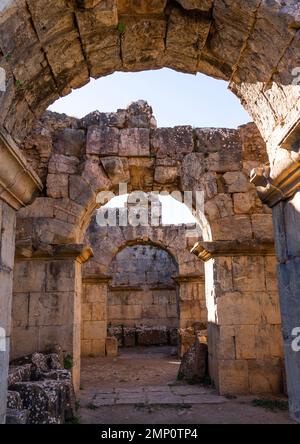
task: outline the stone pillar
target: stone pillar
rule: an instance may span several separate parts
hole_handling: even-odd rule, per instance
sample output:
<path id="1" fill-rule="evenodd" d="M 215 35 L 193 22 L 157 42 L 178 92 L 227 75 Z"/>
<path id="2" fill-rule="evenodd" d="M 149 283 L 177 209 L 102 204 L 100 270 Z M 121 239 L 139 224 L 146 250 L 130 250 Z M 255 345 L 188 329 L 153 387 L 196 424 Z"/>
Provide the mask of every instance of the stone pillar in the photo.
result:
<path id="1" fill-rule="evenodd" d="M 107 301 L 108 283 L 111 277 L 103 276 L 97 276 L 99 277 L 87 278 L 83 278 L 82 308 L 81 339 L 81 350 L 82 356 L 105 356 L 105 352 L 107 333 Z"/>
<path id="2" fill-rule="evenodd" d="M 11 306 L 12 280 L 14 261 L 15 224 L 16 218 L 16 212 L 8 205 L 4 202 L 0 200 L 0 228 L 1 232 L 0 243 L 0 423 L 3 423 L 5 418 L 6 404 L 6 384 L 8 371 L 9 355 L 9 342 L 11 327 Z"/>
<path id="3" fill-rule="evenodd" d="M 300 423 L 300 277 L 300 174 L 299 135 L 299 128 L 294 128 L 283 145 L 286 149 L 278 147 L 270 153 L 270 165 L 263 166 L 252 171 L 251 180 L 257 187 L 258 194 L 263 202 L 273 209 L 273 221 L 278 268 L 279 288 L 282 323 L 287 384 L 290 412 L 293 419 Z"/>
<path id="4" fill-rule="evenodd" d="M 276 275 L 276 262 L 273 244 L 264 244 L 253 241 L 239 243 L 235 241 L 221 242 L 199 243 L 194 250 L 205 263 L 206 300 L 208 313 L 208 343 L 210 376 L 221 394 L 241 394 L 278 393 L 282 391 L 283 380 L 282 375 L 282 356 L 281 324 Z"/>
<path id="5" fill-rule="evenodd" d="M 205 297 L 205 289 L 204 276 L 201 274 L 197 275 L 193 274 L 194 275 L 181 275 L 175 278 L 175 280 L 178 284 L 178 302 L 179 324 L 179 336 L 178 353 L 181 358 L 193 343 L 194 344 L 197 332 L 207 329 L 207 313 Z"/>
<path id="6" fill-rule="evenodd" d="M 9 360 L 9 347 L 11 327 L 11 310 L 12 286 L 15 246 L 15 229 L 16 211 L 30 202 L 35 192 L 42 189 L 42 185 L 37 175 L 30 169 L 21 153 L 15 143 L 5 131 L 0 128 L 0 424 L 5 422 L 7 386 L 7 379 Z"/>
<path id="7" fill-rule="evenodd" d="M 79 390 L 80 382 L 81 328 L 81 291 L 82 287 L 81 264 L 87 260 L 92 254 L 91 249 L 80 244 L 70 245 L 48 246 L 46 251 L 38 251 L 28 247 L 17 245 L 17 253 L 14 276 L 12 316 L 13 322 L 11 349 L 11 356 L 15 358 L 38 351 L 42 352 L 50 349 L 56 345 L 60 346 L 64 355 L 72 365 L 73 382 L 75 390 Z"/>
<path id="8" fill-rule="evenodd" d="M 300 191 L 291 199 L 280 203 L 273 207 L 273 216 L 277 255 L 278 261 L 278 268 L 280 299 L 286 370 L 288 392 L 291 416 L 300 423 L 300 228 Z"/>

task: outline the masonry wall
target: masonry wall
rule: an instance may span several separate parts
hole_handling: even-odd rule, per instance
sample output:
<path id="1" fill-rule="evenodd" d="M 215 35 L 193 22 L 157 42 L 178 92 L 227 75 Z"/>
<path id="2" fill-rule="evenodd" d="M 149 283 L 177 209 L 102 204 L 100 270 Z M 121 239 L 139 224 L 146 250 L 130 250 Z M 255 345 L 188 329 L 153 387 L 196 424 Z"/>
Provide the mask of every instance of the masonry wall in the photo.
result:
<path id="1" fill-rule="evenodd" d="M 43 352 L 56 346 L 60 347 L 65 356 L 71 356 L 73 364 L 73 377 L 75 388 L 79 388 L 80 360 L 80 334 L 81 312 L 81 287 L 82 283 L 81 272 L 81 264 L 75 259 L 65 257 L 58 259 L 41 258 L 32 260 L 17 260 L 15 264 L 12 317 L 13 331 L 11 342 L 11 360 L 35 352 Z"/>
<path id="2" fill-rule="evenodd" d="M 0 199 L 0 275 L 0 425 L 5 421 L 7 382 L 7 377 L 10 345 L 11 325 L 11 304 L 12 286 L 14 259 L 15 241 L 15 211 Z"/>
<path id="3" fill-rule="evenodd" d="M 81 336 L 81 356 L 105 356 L 105 345 L 107 334 L 107 283 L 96 279 L 83 283 L 82 302 Z"/>
<path id="4" fill-rule="evenodd" d="M 108 296 L 108 321 L 114 325 L 121 325 L 133 327 L 141 324 L 150 326 L 159 325 L 168 327 L 176 327 L 178 323 L 178 315 L 176 289 L 177 285 L 173 278 L 175 278 L 178 272 L 177 267 L 173 259 L 166 251 L 150 245 L 137 245 L 127 247 L 118 253 L 111 265 L 110 270 L 111 279 Z"/>
<path id="5" fill-rule="evenodd" d="M 212 289 L 212 274 L 216 283 L 214 287 L 214 304 L 208 303 L 208 328 L 209 362 L 210 374 L 220 392 L 224 394 L 232 392 L 233 382 L 235 386 L 234 393 L 277 393 L 283 390 L 283 353 L 280 312 L 278 294 L 276 274 L 276 258 L 272 256 L 237 256 L 216 258 L 206 263 L 206 287 Z"/>

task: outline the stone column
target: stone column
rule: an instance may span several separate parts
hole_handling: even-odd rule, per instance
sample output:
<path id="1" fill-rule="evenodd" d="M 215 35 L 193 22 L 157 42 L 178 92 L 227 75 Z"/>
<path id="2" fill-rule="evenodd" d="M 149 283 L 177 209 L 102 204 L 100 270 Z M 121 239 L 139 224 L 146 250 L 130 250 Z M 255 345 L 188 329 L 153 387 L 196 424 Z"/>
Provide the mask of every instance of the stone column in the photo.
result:
<path id="1" fill-rule="evenodd" d="M 280 299 L 286 369 L 287 381 L 287 385 L 291 416 L 300 423 L 300 191 L 291 199 L 280 203 L 273 207 L 273 217 L 275 232 L 276 246 L 278 262 L 278 268 Z"/>
<path id="2" fill-rule="evenodd" d="M 30 202 L 35 192 L 42 188 L 41 182 L 34 172 L 29 168 L 18 148 L 6 132 L 0 128 L 0 424 L 5 422 L 7 386 L 7 380 L 9 360 L 9 349 L 11 326 L 11 310 L 12 288 L 15 246 L 15 231 L 16 211 Z"/>
<path id="3" fill-rule="evenodd" d="M 81 328 L 81 291 L 82 287 L 81 264 L 90 258 L 92 253 L 91 249 L 80 244 L 48 246 L 46 250 L 34 250 L 31 246 L 17 245 L 17 251 L 14 278 L 12 315 L 13 323 L 11 347 L 11 356 L 15 358 L 38 351 L 43 352 L 49 350 L 57 345 L 61 347 L 65 358 L 72 366 L 73 383 L 76 392 L 79 388 L 80 384 Z"/>
<path id="4" fill-rule="evenodd" d="M 6 402 L 6 386 L 9 358 L 9 342 L 11 327 L 11 306 L 12 280 L 14 261 L 15 224 L 16 218 L 16 212 L 8 205 L 4 202 L 0 200 L 0 228 L 1 232 L 0 243 L 0 325 L 0 423 L 3 423 L 5 418 Z"/>
<path id="5" fill-rule="evenodd" d="M 251 180 L 256 185 L 261 201 L 272 208 L 276 251 L 278 263 L 279 290 L 282 322 L 282 331 L 283 335 L 287 385 L 290 413 L 293 419 L 300 423 L 300 162 L 298 133 L 291 132 L 285 144 L 281 144 L 287 149 L 277 147 L 271 154 L 271 164 L 253 170 Z"/>
<path id="6" fill-rule="evenodd" d="M 206 299 L 208 314 L 208 343 L 210 376 L 221 394 L 241 394 L 278 393 L 282 391 L 283 380 L 282 375 L 283 354 L 281 336 L 281 325 L 276 276 L 276 262 L 273 244 L 252 241 L 244 242 L 232 241 L 224 242 L 200 242 L 193 250 L 205 263 L 205 275 Z"/>
<path id="7" fill-rule="evenodd" d="M 111 277 L 105 276 L 83 278 L 82 307 L 81 340 L 81 350 L 82 356 L 105 356 L 106 349 L 107 327 L 107 301 L 108 283 Z"/>
<path id="8" fill-rule="evenodd" d="M 181 358 L 192 344 L 194 344 L 197 332 L 207 329 L 207 314 L 205 296 L 205 286 L 203 274 L 194 274 L 190 275 L 180 275 L 174 279 L 178 284 L 178 303 L 179 325 L 179 336 L 178 353 Z"/>

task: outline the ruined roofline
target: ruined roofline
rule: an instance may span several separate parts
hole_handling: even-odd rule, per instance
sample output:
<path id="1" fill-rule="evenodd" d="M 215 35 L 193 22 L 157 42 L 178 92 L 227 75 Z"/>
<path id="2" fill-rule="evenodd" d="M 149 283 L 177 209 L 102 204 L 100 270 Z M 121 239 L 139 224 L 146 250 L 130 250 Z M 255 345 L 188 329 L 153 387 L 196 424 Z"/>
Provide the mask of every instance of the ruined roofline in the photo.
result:
<path id="1" fill-rule="evenodd" d="M 151 106 L 144 100 L 139 100 L 130 103 L 126 108 L 120 108 L 115 111 L 104 111 L 94 110 L 82 118 L 57 112 L 56 111 L 46 110 L 39 120 L 42 122 L 49 120 L 69 121 L 71 127 L 75 129 L 83 129 L 91 125 L 96 125 L 120 128 L 141 128 L 166 129 L 184 127 L 189 127 L 195 130 L 200 129 L 204 131 L 237 131 L 250 125 L 255 125 L 253 121 L 250 121 L 237 127 L 197 126 L 190 125 L 187 123 L 172 126 L 158 126 Z M 148 121 L 148 126 L 145 121 L 143 122 L 136 122 L 135 126 L 130 117 L 127 121 L 125 115 L 129 113 L 132 118 L 133 117 L 144 115 Z"/>

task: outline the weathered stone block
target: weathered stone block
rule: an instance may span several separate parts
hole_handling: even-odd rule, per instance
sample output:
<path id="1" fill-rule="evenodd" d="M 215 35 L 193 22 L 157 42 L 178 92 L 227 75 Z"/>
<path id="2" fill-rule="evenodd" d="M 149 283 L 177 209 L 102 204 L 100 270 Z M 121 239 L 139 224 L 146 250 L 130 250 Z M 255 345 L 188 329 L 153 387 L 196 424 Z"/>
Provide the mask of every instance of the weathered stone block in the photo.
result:
<path id="1" fill-rule="evenodd" d="M 107 338 L 106 339 L 106 356 L 109 357 L 116 357 L 118 354 L 118 342 L 117 338 L 111 337 Z"/>
<path id="2" fill-rule="evenodd" d="M 272 242 L 274 238 L 273 233 L 273 228 L 272 215 L 270 214 L 253 214 L 251 217 L 252 227 L 255 239 L 262 241 L 269 242 L 267 241 Z"/>
<path id="3" fill-rule="evenodd" d="M 231 394 L 234 395 L 243 394 L 247 394 L 249 391 L 248 364 L 248 360 L 231 360 L 220 360 L 218 363 L 219 367 L 218 372 L 218 381 L 215 381 L 221 395 Z"/>
<path id="4" fill-rule="evenodd" d="M 14 425 L 21 424 L 28 424 L 30 412 L 29 410 L 24 410 L 8 408 L 6 414 L 6 424 Z"/>
<path id="5" fill-rule="evenodd" d="M 128 129 L 124 129 L 120 131 L 120 138 L 119 155 L 127 157 L 144 156 L 150 156 L 150 133 L 149 129 L 141 128 L 130 128 Z"/>
<path id="6" fill-rule="evenodd" d="M 255 329 L 255 325 L 244 325 L 242 326 L 235 326 L 234 330 L 235 330 L 236 355 L 236 359 L 256 359 L 256 352 Z"/>
<path id="7" fill-rule="evenodd" d="M 69 195 L 71 200 L 84 207 L 89 207 L 96 199 L 95 193 L 88 182 L 80 176 L 71 175 L 69 179 Z"/>
<path id="8" fill-rule="evenodd" d="M 65 411 L 69 408 L 70 398 L 70 393 L 69 382 L 46 380 L 48 381 L 26 382 L 21 382 L 12 386 L 13 390 L 19 392 L 21 398 L 25 409 L 30 411 L 28 423 L 33 424 L 62 424 L 65 420 Z"/>
<path id="9" fill-rule="evenodd" d="M 176 158 L 177 160 L 181 160 L 187 154 L 191 153 L 194 149 L 194 145 L 192 128 L 188 126 L 180 126 L 173 128 L 161 128 L 151 131 L 151 145 L 153 152 L 157 154 L 157 158 L 163 158 L 168 156 Z"/>
<path id="10" fill-rule="evenodd" d="M 100 160 L 108 176 L 111 180 L 113 184 L 126 183 L 130 181 L 130 175 L 129 171 L 128 160 L 124 158 L 116 157 L 107 157 Z"/>
<path id="11" fill-rule="evenodd" d="M 137 337 L 138 345 L 142 346 L 159 345 L 166 345 L 168 342 L 167 330 L 166 327 L 146 327 L 142 326 L 144 327 L 139 327 L 137 330 Z"/>
<path id="12" fill-rule="evenodd" d="M 81 175 L 84 180 L 89 183 L 92 188 L 94 192 L 104 191 L 105 190 L 109 190 L 111 186 L 111 182 L 107 176 L 103 168 L 99 163 L 100 162 L 93 159 L 87 159 L 84 163 L 83 170 Z"/>
<path id="13" fill-rule="evenodd" d="M 23 406 L 22 401 L 22 400 L 19 393 L 17 392 L 8 390 L 7 395 L 7 407 L 8 409 L 21 410 Z"/>
<path id="14" fill-rule="evenodd" d="M 184 355 L 182 359 L 179 371 L 179 374 L 188 380 L 193 381 L 202 381 L 206 375 L 207 371 L 207 364 L 208 352 L 207 345 L 200 342 L 197 336 L 195 342 Z"/>
<path id="15" fill-rule="evenodd" d="M 92 320 L 92 305 L 94 304 L 88 303 L 83 303 L 81 307 L 82 313 L 82 321 L 88 321 Z"/>
<path id="16" fill-rule="evenodd" d="M 212 172 L 223 173 L 237 171 L 241 170 L 241 152 L 237 150 L 238 151 L 232 151 L 227 148 L 226 144 L 221 151 L 217 152 L 209 153 L 205 161 L 206 168 Z"/>
<path id="17" fill-rule="evenodd" d="M 124 337 L 124 347 L 135 347 L 136 343 L 136 329 L 134 328 L 130 328 L 124 327 L 123 331 Z"/>
<path id="18" fill-rule="evenodd" d="M 218 321 L 220 325 L 228 325 L 228 326 L 245 324 L 245 325 L 249 324 L 258 325 L 261 318 L 261 314 L 259 293 L 250 293 L 243 294 L 239 292 L 235 292 L 233 293 L 226 293 L 221 296 L 217 301 L 217 311 Z"/>
<path id="19" fill-rule="evenodd" d="M 254 208 L 255 204 L 255 197 L 254 193 L 249 192 L 247 193 L 236 193 L 233 195 L 234 203 L 234 212 L 237 214 L 249 214 L 250 211 Z"/>
<path id="20" fill-rule="evenodd" d="M 205 11 L 209 11 L 213 6 L 213 0 L 176 0 L 184 9 L 189 10 Z"/>
<path id="21" fill-rule="evenodd" d="M 246 176 L 241 172 L 226 172 L 223 177 L 229 193 L 243 193 L 248 191 L 249 187 L 249 182 Z"/>
<path id="22" fill-rule="evenodd" d="M 87 133 L 87 137 L 86 154 L 94 154 L 99 156 L 112 155 L 118 155 L 120 134 L 117 128 L 106 127 L 90 126 Z"/>
<path id="23" fill-rule="evenodd" d="M 210 220 L 210 226 L 213 240 L 236 240 L 237 238 L 241 241 L 244 240 L 248 240 L 252 239 L 252 228 L 250 218 L 248 215 L 236 215 L 234 216 L 227 217 L 217 220 Z"/>
<path id="24" fill-rule="evenodd" d="M 48 174 L 47 179 L 47 196 L 54 198 L 64 198 L 68 197 L 69 187 L 69 176 L 66 174 Z"/>
<path id="25" fill-rule="evenodd" d="M 166 5 L 167 0 L 152 0 L 136 2 L 133 0 L 118 0 L 118 10 L 119 14 L 162 14 Z"/>
<path id="26" fill-rule="evenodd" d="M 266 359 L 264 360 L 248 360 L 249 390 L 249 392 L 254 394 L 259 393 L 270 393 L 275 394 L 282 393 L 282 361 L 279 359 Z"/>
<path id="27" fill-rule="evenodd" d="M 93 339 L 91 342 L 91 350 L 90 354 L 94 356 L 105 357 L 105 345 L 106 341 L 105 338 L 101 338 L 103 339 Z"/>
<path id="28" fill-rule="evenodd" d="M 139 70 L 153 68 L 158 68 L 162 66 L 162 59 L 165 47 L 166 22 L 165 18 L 157 17 L 150 17 L 141 18 L 135 15 L 124 17 L 122 20 L 124 30 L 121 41 L 123 66 L 128 70 L 133 68 Z"/>
<path id="29" fill-rule="evenodd" d="M 107 307 L 102 303 L 97 303 L 97 302 L 92 304 L 92 320 L 99 321 L 106 321 L 107 317 Z"/>
<path id="30" fill-rule="evenodd" d="M 83 130 L 79 130 L 70 128 L 66 128 L 58 133 L 54 139 L 53 148 L 55 154 L 77 157 L 78 159 L 83 154 L 85 141 L 85 133 Z"/>
<path id="31" fill-rule="evenodd" d="M 178 328 L 170 328 L 169 332 L 170 340 L 170 345 L 175 346 L 177 346 L 179 341 L 179 337 Z"/>
<path id="32" fill-rule="evenodd" d="M 168 67 L 176 67 L 174 60 L 180 60 L 180 65 L 176 65 L 178 69 L 180 67 L 183 71 L 195 72 L 197 68 L 198 57 L 206 42 L 209 32 L 211 24 L 210 20 L 195 14 L 186 15 L 178 8 L 174 8 L 171 13 L 168 24 L 168 29 L 166 41 L 166 51 L 165 62 Z"/>
<path id="33" fill-rule="evenodd" d="M 105 340 L 107 331 L 107 326 L 105 321 L 85 321 L 83 327 L 83 339 L 90 339 L 95 340 L 104 338 Z"/>
<path id="34" fill-rule="evenodd" d="M 53 154 L 50 159 L 48 168 L 48 172 L 51 174 L 76 174 L 78 169 L 79 161 L 77 157 L 58 154 Z"/>
<path id="35" fill-rule="evenodd" d="M 221 325 L 216 328 L 214 335 L 217 335 L 217 340 L 213 344 L 211 350 L 216 351 L 216 359 L 236 359 L 235 334 L 235 328 L 232 326 L 225 326 Z"/>
<path id="36" fill-rule="evenodd" d="M 154 178 L 155 182 L 159 183 L 160 184 L 170 184 L 176 182 L 177 178 L 179 174 L 178 167 L 169 167 L 157 166 L 155 169 L 155 173 Z"/>
<path id="37" fill-rule="evenodd" d="M 235 290 L 242 291 L 258 292 L 266 290 L 265 289 L 264 257 L 259 256 L 242 256 L 238 257 L 233 257 L 232 260 L 233 282 Z"/>

